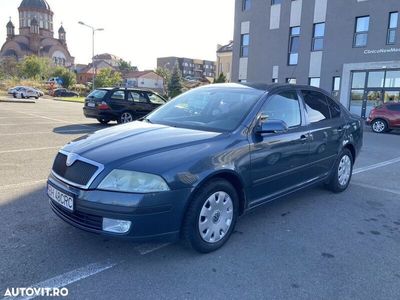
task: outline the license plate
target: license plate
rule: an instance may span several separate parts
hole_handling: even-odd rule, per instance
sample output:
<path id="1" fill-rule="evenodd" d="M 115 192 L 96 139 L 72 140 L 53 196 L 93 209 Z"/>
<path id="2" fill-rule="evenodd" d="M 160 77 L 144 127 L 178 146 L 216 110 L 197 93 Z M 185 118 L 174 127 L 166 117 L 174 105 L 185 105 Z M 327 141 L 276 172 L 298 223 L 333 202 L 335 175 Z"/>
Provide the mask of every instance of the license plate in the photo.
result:
<path id="1" fill-rule="evenodd" d="M 90 107 L 95 107 L 95 103 L 91 102 L 88 102 L 87 106 Z"/>
<path id="2" fill-rule="evenodd" d="M 47 193 L 50 198 L 57 203 L 70 211 L 73 211 L 74 209 L 74 201 L 73 197 L 62 192 L 52 186 L 53 185 L 48 184 L 47 189 Z"/>

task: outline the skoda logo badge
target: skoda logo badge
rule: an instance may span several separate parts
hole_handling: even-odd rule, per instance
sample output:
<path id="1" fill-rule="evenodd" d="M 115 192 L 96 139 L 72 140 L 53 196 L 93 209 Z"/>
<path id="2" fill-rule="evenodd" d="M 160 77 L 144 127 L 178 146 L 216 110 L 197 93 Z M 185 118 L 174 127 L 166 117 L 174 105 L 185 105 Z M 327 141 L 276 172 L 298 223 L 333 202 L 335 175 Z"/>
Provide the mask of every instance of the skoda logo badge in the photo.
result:
<path id="1" fill-rule="evenodd" d="M 74 153 L 70 153 L 67 155 L 66 166 L 68 167 L 72 166 L 78 158 L 78 155 Z"/>

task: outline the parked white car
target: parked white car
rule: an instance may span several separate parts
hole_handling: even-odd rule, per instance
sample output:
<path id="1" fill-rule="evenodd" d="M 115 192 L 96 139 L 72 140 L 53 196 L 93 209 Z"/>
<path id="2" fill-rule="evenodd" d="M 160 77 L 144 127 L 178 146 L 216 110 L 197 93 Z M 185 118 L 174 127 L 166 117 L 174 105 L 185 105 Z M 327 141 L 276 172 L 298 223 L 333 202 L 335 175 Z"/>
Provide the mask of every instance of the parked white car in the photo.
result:
<path id="1" fill-rule="evenodd" d="M 32 98 L 39 99 L 40 95 L 41 97 L 41 92 L 33 88 L 25 87 L 21 87 L 21 88 L 15 91 L 14 92 L 13 94 L 14 98 L 19 98 L 23 99 L 28 98 Z"/>

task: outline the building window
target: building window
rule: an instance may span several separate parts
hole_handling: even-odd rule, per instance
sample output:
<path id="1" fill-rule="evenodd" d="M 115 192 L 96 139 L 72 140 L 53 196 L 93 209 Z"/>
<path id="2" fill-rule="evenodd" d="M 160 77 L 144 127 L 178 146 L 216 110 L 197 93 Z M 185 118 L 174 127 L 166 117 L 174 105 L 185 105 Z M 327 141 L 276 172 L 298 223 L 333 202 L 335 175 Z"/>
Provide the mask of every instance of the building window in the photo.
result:
<path id="1" fill-rule="evenodd" d="M 282 2 L 282 0 L 271 0 L 271 5 L 281 4 Z"/>
<path id="2" fill-rule="evenodd" d="M 332 96 L 333 95 L 337 100 L 339 97 L 340 85 L 341 81 L 341 77 L 333 77 Z"/>
<path id="3" fill-rule="evenodd" d="M 250 9 L 251 5 L 251 0 L 242 0 L 242 11 L 246 11 Z"/>
<path id="4" fill-rule="evenodd" d="M 324 44 L 325 27 L 325 23 L 316 23 L 318 24 L 314 24 L 313 36 L 312 45 L 312 51 L 319 51 L 323 50 Z"/>
<path id="5" fill-rule="evenodd" d="M 289 46 L 289 50 L 288 65 L 297 65 L 298 63 L 298 58 L 299 54 L 298 53 L 299 49 L 300 31 L 301 33 L 300 27 L 291 27 L 290 29 Z"/>
<path id="6" fill-rule="evenodd" d="M 396 33 L 398 25 L 398 19 L 399 13 L 397 12 L 391 12 L 389 16 L 389 23 L 387 37 L 387 44 L 391 45 L 396 43 Z"/>
<path id="7" fill-rule="evenodd" d="M 272 83 L 278 83 L 278 78 L 273 78 L 272 81 Z"/>
<path id="8" fill-rule="evenodd" d="M 296 78 L 286 78 L 286 83 L 292 84 L 296 84 L 297 82 Z"/>
<path id="9" fill-rule="evenodd" d="M 248 57 L 249 47 L 249 43 L 250 39 L 249 34 L 242 34 L 241 37 L 241 45 L 240 56 L 243 57 Z"/>
<path id="10" fill-rule="evenodd" d="M 365 16 L 363 17 L 357 17 L 356 20 L 356 26 L 355 30 L 353 46 L 356 47 L 365 47 L 367 44 L 368 38 L 369 24 L 370 18 L 369 16 Z"/>
<path id="11" fill-rule="evenodd" d="M 320 85 L 320 78 L 315 77 L 313 78 L 309 78 L 309 85 L 314 87 L 318 87 L 319 89 Z"/>

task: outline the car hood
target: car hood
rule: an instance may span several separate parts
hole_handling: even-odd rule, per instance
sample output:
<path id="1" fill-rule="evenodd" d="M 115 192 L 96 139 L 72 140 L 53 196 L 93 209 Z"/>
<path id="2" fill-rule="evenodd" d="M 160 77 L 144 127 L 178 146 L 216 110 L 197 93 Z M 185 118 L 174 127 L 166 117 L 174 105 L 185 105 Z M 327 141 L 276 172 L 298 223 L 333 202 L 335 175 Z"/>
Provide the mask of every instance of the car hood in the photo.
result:
<path id="1" fill-rule="evenodd" d="M 89 135 L 84 136 L 66 145 L 62 150 L 75 153 L 88 159 L 104 164 L 121 164 L 136 159 L 170 150 L 183 148 L 197 144 L 211 141 L 221 135 L 221 133 L 195 130 L 183 128 L 176 128 L 163 125 L 140 122 L 134 122 L 116 126 L 107 129 L 101 130 Z"/>

